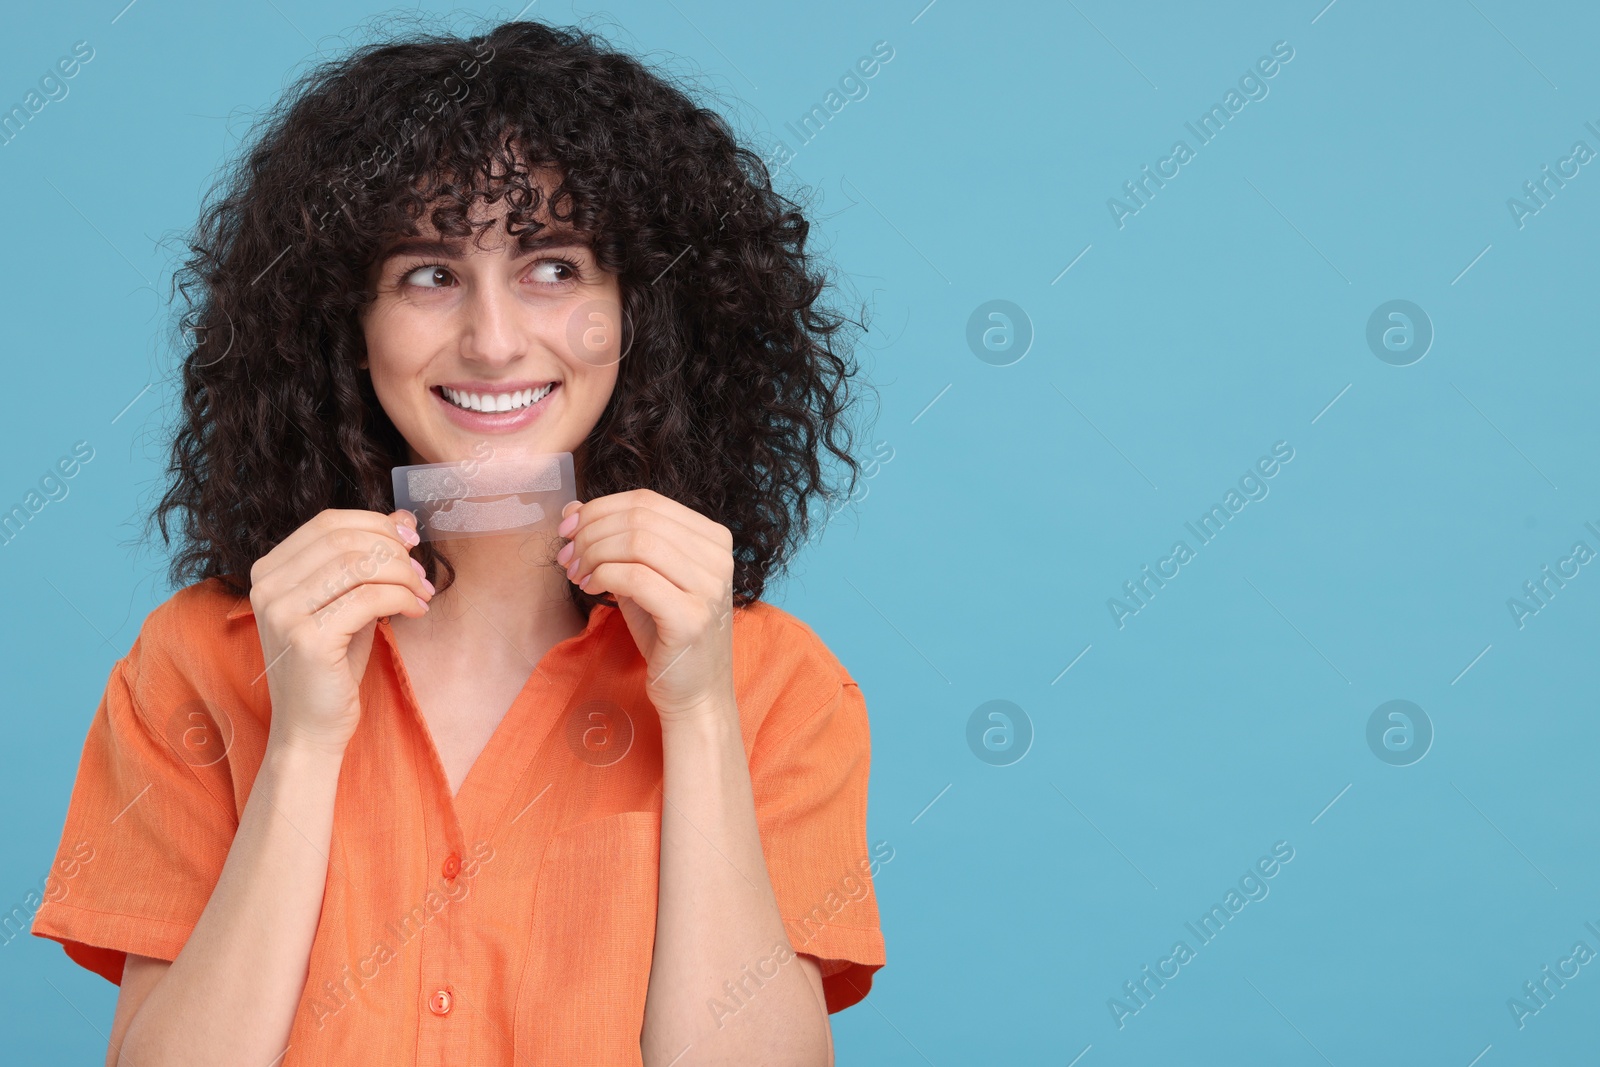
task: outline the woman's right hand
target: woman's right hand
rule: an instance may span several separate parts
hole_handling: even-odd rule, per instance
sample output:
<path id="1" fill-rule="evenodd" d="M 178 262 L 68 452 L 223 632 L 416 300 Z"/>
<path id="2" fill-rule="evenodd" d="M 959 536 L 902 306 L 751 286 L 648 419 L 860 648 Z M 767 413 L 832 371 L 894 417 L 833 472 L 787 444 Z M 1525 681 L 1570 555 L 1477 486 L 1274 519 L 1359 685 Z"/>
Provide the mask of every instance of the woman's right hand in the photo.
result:
<path id="1" fill-rule="evenodd" d="M 410 558 L 408 549 L 418 543 L 414 516 L 403 510 L 384 515 L 373 511 L 328 509 L 307 521 L 252 566 L 250 596 L 262 647 L 272 707 L 269 743 L 309 744 L 341 755 L 360 718 L 359 686 L 369 657 L 377 619 L 394 614 L 420 618 L 434 592 L 420 564 Z"/>

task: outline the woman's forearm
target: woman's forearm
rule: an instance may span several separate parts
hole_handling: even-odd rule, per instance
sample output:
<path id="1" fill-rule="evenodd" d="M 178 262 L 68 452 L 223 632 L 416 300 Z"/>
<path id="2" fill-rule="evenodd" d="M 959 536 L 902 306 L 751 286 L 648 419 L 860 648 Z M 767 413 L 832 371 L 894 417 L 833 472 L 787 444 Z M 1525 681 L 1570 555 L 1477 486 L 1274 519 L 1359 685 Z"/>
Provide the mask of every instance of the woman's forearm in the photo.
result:
<path id="1" fill-rule="evenodd" d="M 729 708 L 691 720 L 663 724 L 664 786 L 657 927 L 642 1038 L 645 1067 L 698 1067 L 705 1064 L 821 1065 L 829 1062 L 831 1044 L 825 1011 L 791 948 L 773 892 L 760 841 L 748 765 L 739 732 L 737 710 Z"/>
<path id="2" fill-rule="evenodd" d="M 237 1064 L 259 1067 L 274 1063 L 284 1050 L 303 989 L 325 888 L 336 791 L 342 754 L 270 740 L 216 887 L 183 949 L 137 1010 L 122 1041 L 120 1063 L 132 1067 Z"/>

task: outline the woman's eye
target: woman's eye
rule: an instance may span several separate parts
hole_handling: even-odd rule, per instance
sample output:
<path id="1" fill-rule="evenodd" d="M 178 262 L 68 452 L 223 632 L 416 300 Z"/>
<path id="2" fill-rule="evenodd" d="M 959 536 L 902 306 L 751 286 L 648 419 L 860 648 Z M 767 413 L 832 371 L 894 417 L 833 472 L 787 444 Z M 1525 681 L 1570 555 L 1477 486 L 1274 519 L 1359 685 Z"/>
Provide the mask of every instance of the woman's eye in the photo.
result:
<path id="1" fill-rule="evenodd" d="M 537 263 L 529 274 L 534 280 L 543 284 L 558 284 L 574 280 L 577 276 L 576 268 L 572 264 L 559 260 L 548 260 Z"/>
<path id="2" fill-rule="evenodd" d="M 450 273 L 442 267 L 436 266 L 423 266 L 409 272 L 401 279 L 403 283 L 425 288 L 430 287 L 445 287 Z"/>
<path id="3" fill-rule="evenodd" d="M 537 263 L 530 269 L 529 278 L 539 285 L 563 285 L 580 279 L 580 272 L 574 264 L 563 260 L 545 260 Z M 454 280 L 450 271 L 441 265 L 422 265 L 405 272 L 401 277 L 401 284 L 419 288 L 443 288 L 451 286 Z"/>

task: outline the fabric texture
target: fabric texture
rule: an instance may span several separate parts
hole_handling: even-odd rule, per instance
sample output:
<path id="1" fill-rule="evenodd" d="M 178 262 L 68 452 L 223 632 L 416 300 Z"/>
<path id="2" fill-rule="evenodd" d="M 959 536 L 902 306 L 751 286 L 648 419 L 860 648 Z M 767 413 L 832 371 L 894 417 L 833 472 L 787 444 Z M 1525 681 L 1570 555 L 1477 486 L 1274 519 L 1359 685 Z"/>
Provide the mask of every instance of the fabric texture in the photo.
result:
<path id="1" fill-rule="evenodd" d="M 357 1063 L 636 1063 L 653 945 L 659 869 L 662 761 L 659 721 L 644 691 L 644 662 L 618 609 L 598 604 L 581 633 L 559 643 L 542 658 L 453 798 L 386 619 L 379 621 L 362 687 L 362 718 L 341 765 L 324 904 L 284 1066 Z M 271 713 L 258 634 L 249 603 L 213 579 L 180 591 L 150 614 L 128 654 L 115 664 L 87 735 L 61 838 L 63 857 L 87 840 L 96 851 L 34 916 L 33 934 L 58 940 L 75 962 L 119 984 L 126 953 L 173 960 L 185 944 L 220 874 L 265 749 Z M 865 828 L 870 749 L 868 716 L 860 687 L 810 628 L 778 607 L 757 601 L 734 613 L 735 686 L 764 855 L 792 949 L 819 960 L 830 1013 L 864 997 L 885 958 Z"/>

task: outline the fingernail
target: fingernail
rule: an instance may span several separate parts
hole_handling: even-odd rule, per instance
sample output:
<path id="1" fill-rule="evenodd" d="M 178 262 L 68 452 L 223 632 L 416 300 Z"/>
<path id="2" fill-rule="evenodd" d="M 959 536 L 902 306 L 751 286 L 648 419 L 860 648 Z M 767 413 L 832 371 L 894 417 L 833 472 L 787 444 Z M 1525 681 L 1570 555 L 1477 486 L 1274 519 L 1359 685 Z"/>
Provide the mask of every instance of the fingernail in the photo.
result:
<path id="1" fill-rule="evenodd" d="M 563 537 L 570 537 L 572 533 L 576 528 L 578 523 L 578 512 L 574 511 L 561 521 L 557 529 L 558 534 Z"/>
<path id="2" fill-rule="evenodd" d="M 427 591 L 430 597 L 434 596 L 436 591 L 432 583 L 425 577 L 422 580 L 423 584 Z"/>
<path id="3" fill-rule="evenodd" d="M 429 605 L 419 597 L 416 598 L 419 605 L 425 612 Z"/>
<path id="4" fill-rule="evenodd" d="M 567 564 L 570 560 L 570 558 L 574 551 L 574 546 L 571 542 L 560 549 L 556 555 L 557 562 L 563 565 Z"/>
<path id="5" fill-rule="evenodd" d="M 399 539 L 406 544 L 414 547 L 420 543 L 420 537 L 417 532 L 409 526 L 397 523 L 396 528 L 398 532 Z"/>
<path id="6" fill-rule="evenodd" d="M 581 558 L 573 558 L 568 565 L 566 572 L 569 579 L 573 579 L 578 572 L 581 562 Z"/>
<path id="7" fill-rule="evenodd" d="M 426 570 L 421 563 L 414 559 L 411 559 L 410 562 L 418 577 L 426 580 L 427 576 Z"/>

